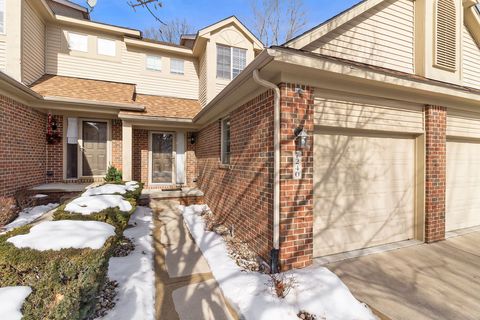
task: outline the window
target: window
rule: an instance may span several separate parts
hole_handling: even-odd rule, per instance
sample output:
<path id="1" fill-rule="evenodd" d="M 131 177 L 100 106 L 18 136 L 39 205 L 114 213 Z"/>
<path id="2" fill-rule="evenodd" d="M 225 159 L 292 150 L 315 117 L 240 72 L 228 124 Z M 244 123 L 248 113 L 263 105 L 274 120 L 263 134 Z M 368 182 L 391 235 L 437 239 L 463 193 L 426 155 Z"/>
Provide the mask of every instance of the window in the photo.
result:
<path id="1" fill-rule="evenodd" d="M 5 0 L 0 0 L 0 33 L 5 33 Z"/>
<path id="2" fill-rule="evenodd" d="M 116 56 L 116 41 L 114 40 L 110 40 L 106 39 L 98 38 L 97 45 L 97 50 L 99 55 L 112 56 Z"/>
<path id="3" fill-rule="evenodd" d="M 221 45 L 217 45 L 217 78 L 230 80 L 235 78 L 241 73 L 246 66 L 246 54 L 247 50 L 243 49 L 225 46 Z"/>
<path id="4" fill-rule="evenodd" d="M 178 74 L 183 75 L 184 73 L 184 60 L 176 59 L 171 59 L 171 61 L 170 72 L 173 74 Z"/>
<path id="5" fill-rule="evenodd" d="M 73 51 L 89 52 L 88 51 L 88 36 L 86 35 L 74 33 L 69 33 L 68 35 L 68 39 L 69 49 Z"/>
<path id="6" fill-rule="evenodd" d="M 157 71 L 161 71 L 161 57 L 158 56 L 148 55 L 146 57 L 146 69 L 149 70 Z"/>
<path id="7" fill-rule="evenodd" d="M 230 164 L 231 143 L 230 138 L 231 138 L 230 129 L 230 119 L 222 119 L 221 124 L 221 163 L 224 164 Z"/>

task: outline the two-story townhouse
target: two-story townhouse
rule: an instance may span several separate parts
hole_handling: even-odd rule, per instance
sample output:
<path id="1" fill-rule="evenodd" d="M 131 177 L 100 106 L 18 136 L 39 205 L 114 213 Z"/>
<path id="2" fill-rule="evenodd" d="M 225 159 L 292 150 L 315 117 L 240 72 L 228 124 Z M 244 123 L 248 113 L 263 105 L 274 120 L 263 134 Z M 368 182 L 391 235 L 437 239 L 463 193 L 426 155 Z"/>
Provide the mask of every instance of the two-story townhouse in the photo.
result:
<path id="1" fill-rule="evenodd" d="M 275 268 L 279 263 L 283 269 L 308 266 L 315 257 L 335 256 L 375 246 L 415 240 L 428 243 L 443 240 L 451 230 L 479 227 L 480 171 L 477 158 L 480 153 L 480 66 L 480 17 L 475 0 L 366 0 L 285 44 L 262 50 L 262 45 L 236 18 L 229 18 L 199 31 L 196 35 L 185 35 L 179 46 L 145 40 L 138 31 L 89 21 L 87 12 L 64 1 L 44 2 L 6 0 L 7 8 L 2 13 L 5 34 L 1 38 L 0 65 L 7 74 L 0 73 L 2 195 L 10 196 L 19 183 L 29 185 L 40 182 L 91 179 L 104 173 L 107 164 L 112 163 L 123 170 L 125 178 L 143 181 L 151 188 L 196 184 L 205 194 L 205 200 L 219 217 Z M 55 128 L 62 136 L 57 143 L 45 143 L 47 131 L 55 142 Z M 16 11 L 24 19 L 8 19 Z"/>

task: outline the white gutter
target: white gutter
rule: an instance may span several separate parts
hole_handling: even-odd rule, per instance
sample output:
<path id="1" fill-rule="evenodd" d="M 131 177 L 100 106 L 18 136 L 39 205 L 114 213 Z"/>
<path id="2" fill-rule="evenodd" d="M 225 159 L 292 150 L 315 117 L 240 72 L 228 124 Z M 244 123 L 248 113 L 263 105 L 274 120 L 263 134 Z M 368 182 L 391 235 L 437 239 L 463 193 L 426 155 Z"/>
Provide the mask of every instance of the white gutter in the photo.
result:
<path id="1" fill-rule="evenodd" d="M 279 250 L 280 209 L 280 90 L 278 86 L 261 78 L 260 79 L 259 70 L 256 68 L 253 72 L 253 80 L 262 86 L 274 90 L 274 179 L 273 202 L 273 220 L 274 224 L 273 231 L 273 243 L 274 249 Z"/>

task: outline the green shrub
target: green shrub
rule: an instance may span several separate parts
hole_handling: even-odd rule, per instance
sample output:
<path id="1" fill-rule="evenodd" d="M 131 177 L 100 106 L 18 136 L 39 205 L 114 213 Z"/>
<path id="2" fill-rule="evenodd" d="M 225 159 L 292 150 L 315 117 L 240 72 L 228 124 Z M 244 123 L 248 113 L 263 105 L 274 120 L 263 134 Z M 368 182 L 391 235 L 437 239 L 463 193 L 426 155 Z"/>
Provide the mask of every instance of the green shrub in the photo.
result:
<path id="1" fill-rule="evenodd" d="M 105 182 L 113 182 L 118 183 L 122 182 L 122 172 L 112 165 L 111 164 L 108 168 L 106 175 L 104 178 Z"/>
<path id="2" fill-rule="evenodd" d="M 93 221 L 97 221 L 104 222 L 110 224 L 114 226 L 117 234 L 121 234 L 125 229 L 128 226 L 128 222 L 132 213 L 136 210 L 135 200 L 127 199 L 132 205 L 132 210 L 129 212 L 124 212 L 120 211 L 118 207 L 112 208 L 108 208 L 99 212 L 88 215 L 84 215 L 80 214 L 72 213 L 65 211 L 65 205 L 63 205 L 57 209 L 53 216 L 54 220 L 72 220 Z"/>
<path id="3" fill-rule="evenodd" d="M 105 281 L 108 268 L 108 262 L 117 237 L 112 237 L 106 243 L 104 247 L 98 250 L 86 249 L 66 249 L 58 251 L 40 251 L 29 249 L 19 249 L 5 241 L 11 236 L 28 233 L 30 226 L 20 228 L 0 237 L 0 287 L 25 285 L 32 287 L 32 293 L 26 300 L 23 306 L 23 319 L 31 320 L 44 319 L 53 319 L 57 320 L 64 319 L 81 320 L 85 319 L 93 313 L 98 293 Z"/>

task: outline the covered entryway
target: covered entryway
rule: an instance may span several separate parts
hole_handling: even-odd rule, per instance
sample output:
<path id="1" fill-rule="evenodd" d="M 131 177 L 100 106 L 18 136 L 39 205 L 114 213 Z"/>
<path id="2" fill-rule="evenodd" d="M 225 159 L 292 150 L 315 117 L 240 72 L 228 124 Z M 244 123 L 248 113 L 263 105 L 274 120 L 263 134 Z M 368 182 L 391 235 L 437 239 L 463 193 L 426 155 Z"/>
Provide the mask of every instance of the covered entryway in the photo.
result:
<path id="1" fill-rule="evenodd" d="M 340 133 L 316 132 L 314 139 L 314 257 L 322 256 L 405 240 L 414 238 L 415 202 L 415 139 L 409 136 L 377 134 L 368 134 L 357 130 Z"/>
<path id="2" fill-rule="evenodd" d="M 447 142 L 447 185 L 446 208 L 446 231 L 451 231 L 459 229 L 474 227 L 480 225 L 480 140 L 472 140 L 450 139 Z"/>
<path id="3" fill-rule="evenodd" d="M 82 121 L 82 144 L 81 148 L 82 154 L 82 176 L 87 177 L 101 176 L 105 175 L 107 167 L 107 141 L 108 123 L 100 121 Z"/>

